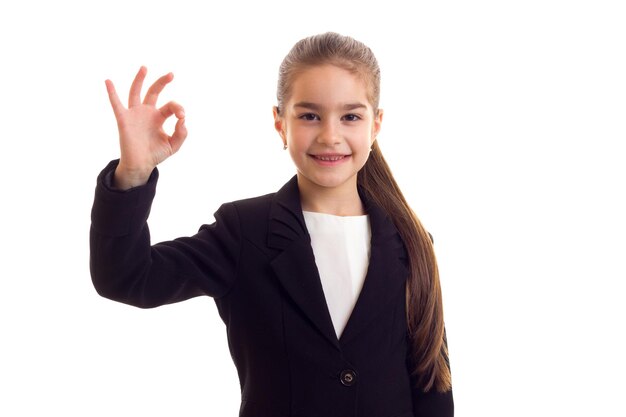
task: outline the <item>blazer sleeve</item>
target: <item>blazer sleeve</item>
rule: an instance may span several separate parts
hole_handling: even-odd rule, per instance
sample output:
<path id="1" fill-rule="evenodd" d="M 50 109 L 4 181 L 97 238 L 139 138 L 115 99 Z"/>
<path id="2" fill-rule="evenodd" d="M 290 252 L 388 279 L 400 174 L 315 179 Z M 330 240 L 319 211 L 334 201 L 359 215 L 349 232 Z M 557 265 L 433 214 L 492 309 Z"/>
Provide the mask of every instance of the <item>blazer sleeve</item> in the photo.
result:
<path id="1" fill-rule="evenodd" d="M 414 417 L 454 417 L 454 408 L 453 393 L 452 389 L 444 393 L 438 392 L 434 389 L 426 393 L 415 387 L 415 382 L 412 378 L 412 396 L 414 413 Z M 444 342 L 447 347 L 447 340 L 444 328 Z M 408 364 L 412 363 L 410 359 L 406 359 Z"/>
<path id="2" fill-rule="evenodd" d="M 453 390 L 444 393 L 440 393 L 435 390 L 432 390 L 427 393 L 424 392 L 412 385 L 412 396 L 414 412 L 414 417 L 454 417 L 454 411 Z M 444 342 L 447 348 L 447 339 L 445 329 L 444 330 Z M 434 243 L 434 239 L 432 234 L 428 232 L 431 242 Z M 408 358 L 407 363 L 412 363 Z M 415 384 L 415 381 L 411 380 L 412 384 Z"/>
<path id="3" fill-rule="evenodd" d="M 414 417 L 454 417 L 454 407 L 452 391 L 441 393 L 434 391 L 426 393 L 420 392 L 414 392 L 413 399 Z"/>
<path id="4" fill-rule="evenodd" d="M 110 162 L 98 176 L 91 216 L 90 241 L 90 270 L 93 284 L 99 294 L 110 299 L 143 308 L 149 308 L 180 301 L 201 295 L 218 298 L 226 294 L 234 283 L 239 259 L 241 233 L 237 210 L 233 204 L 223 204 L 215 214 L 215 222 L 209 225 L 203 225 L 195 235 L 151 245 L 147 221 L 156 189 L 158 170 L 153 171 L 147 184 L 124 191 L 116 190 L 111 187 L 111 178 L 119 160 Z"/>

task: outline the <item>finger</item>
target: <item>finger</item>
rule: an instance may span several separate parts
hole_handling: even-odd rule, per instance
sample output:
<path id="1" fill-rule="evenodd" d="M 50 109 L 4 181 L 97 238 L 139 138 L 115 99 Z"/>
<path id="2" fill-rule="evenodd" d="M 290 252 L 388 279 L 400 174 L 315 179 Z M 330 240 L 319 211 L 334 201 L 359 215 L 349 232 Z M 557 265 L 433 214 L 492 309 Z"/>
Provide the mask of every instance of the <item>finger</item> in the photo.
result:
<path id="1" fill-rule="evenodd" d="M 140 96 L 143 82 L 147 73 L 147 69 L 145 66 L 141 66 L 131 86 L 129 96 L 129 108 L 136 106 L 141 104 L 141 98 Z"/>
<path id="2" fill-rule="evenodd" d="M 110 102 L 114 113 L 117 119 L 125 109 L 118 96 L 112 81 L 107 79 L 105 82 Z"/>
<path id="3" fill-rule="evenodd" d="M 173 115 L 175 115 L 179 119 L 185 118 L 185 113 L 183 107 L 179 104 L 173 101 L 170 101 L 160 108 L 159 111 L 165 119 Z"/>
<path id="4" fill-rule="evenodd" d="M 180 118 L 177 122 L 175 126 L 175 130 L 170 138 L 170 144 L 173 154 L 179 150 L 187 136 L 187 129 L 185 125 L 185 118 Z"/>
<path id="5" fill-rule="evenodd" d="M 146 104 L 155 106 L 159 95 L 167 84 L 173 80 L 173 74 L 171 72 L 161 77 L 151 85 L 144 99 L 144 104 Z"/>

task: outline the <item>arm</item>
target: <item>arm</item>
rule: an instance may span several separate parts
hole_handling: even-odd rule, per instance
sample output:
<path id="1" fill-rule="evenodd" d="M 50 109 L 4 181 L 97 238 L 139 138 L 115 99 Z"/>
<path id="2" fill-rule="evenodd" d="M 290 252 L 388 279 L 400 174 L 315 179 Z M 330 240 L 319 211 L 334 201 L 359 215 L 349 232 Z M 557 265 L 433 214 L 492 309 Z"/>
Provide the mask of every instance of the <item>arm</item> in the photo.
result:
<path id="1" fill-rule="evenodd" d="M 147 219 L 155 192 L 158 175 L 157 165 L 180 149 L 187 135 L 184 110 L 178 103 L 170 102 L 157 109 L 156 104 L 160 93 L 173 78 L 173 74 L 164 75 L 151 85 L 142 102 L 141 90 L 147 71 L 146 67 L 141 67 L 130 88 L 128 109 L 122 104 L 111 81 L 106 81 L 107 92 L 118 126 L 121 155 L 119 161 L 112 161 L 99 176 L 95 194 L 90 235 L 90 269 L 95 288 L 102 296 L 141 307 L 150 307 L 182 300 L 202 294 L 218 297 L 226 293 L 234 280 L 238 257 L 239 225 L 235 208 L 231 205 L 222 207 L 216 214 L 216 222 L 209 226 L 203 226 L 195 236 L 180 239 L 151 246 Z M 163 130 L 163 123 L 172 115 L 178 119 L 171 136 Z"/>
<path id="2" fill-rule="evenodd" d="M 214 297 L 223 296 L 234 283 L 238 265 L 240 234 L 237 212 L 233 205 L 224 205 L 216 212 L 214 224 L 202 226 L 196 235 L 158 244 L 151 246 L 147 221 L 158 178 L 158 171 L 154 169 L 145 185 L 122 191 L 110 188 L 110 178 L 118 165 L 118 161 L 112 161 L 98 177 L 92 214 L 92 223 L 90 233 L 90 267 L 93 284 L 100 295 L 118 301 L 145 308 L 176 302 L 204 294 Z"/>
<path id="3" fill-rule="evenodd" d="M 412 394 L 414 414 L 415 417 L 454 417 L 454 406 L 453 393 L 452 389 L 444 393 L 437 392 L 434 388 L 425 394 L 421 389 L 415 387 L 415 382 L 412 378 Z M 447 349 L 447 338 L 444 328 L 444 343 Z M 407 363 L 411 363 L 409 358 Z"/>
<path id="4" fill-rule="evenodd" d="M 440 393 L 434 390 L 424 393 L 424 392 L 412 385 L 414 415 L 416 417 L 454 417 L 454 411 L 453 390 L 444 393 Z M 447 339 L 444 327 L 444 342 L 447 352 Z M 428 232 L 431 242 L 434 243 L 434 239 L 432 234 Z M 416 382 L 412 380 L 412 384 Z"/>
<path id="5" fill-rule="evenodd" d="M 414 388 L 413 400 L 414 416 L 417 417 L 454 417 L 454 407 L 452 390 L 442 394 L 435 391 L 431 391 L 427 393 L 420 392 Z"/>

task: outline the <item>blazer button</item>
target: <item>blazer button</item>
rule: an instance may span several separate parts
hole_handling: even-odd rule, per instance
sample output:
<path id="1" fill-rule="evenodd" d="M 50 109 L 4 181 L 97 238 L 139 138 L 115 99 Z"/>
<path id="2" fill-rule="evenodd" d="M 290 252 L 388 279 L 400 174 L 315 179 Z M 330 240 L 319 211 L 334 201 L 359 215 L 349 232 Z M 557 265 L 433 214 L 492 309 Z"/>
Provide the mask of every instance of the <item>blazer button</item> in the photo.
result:
<path id="1" fill-rule="evenodd" d="M 356 373 L 354 370 L 346 369 L 341 372 L 340 379 L 341 383 L 346 386 L 349 386 L 353 385 L 356 381 Z"/>

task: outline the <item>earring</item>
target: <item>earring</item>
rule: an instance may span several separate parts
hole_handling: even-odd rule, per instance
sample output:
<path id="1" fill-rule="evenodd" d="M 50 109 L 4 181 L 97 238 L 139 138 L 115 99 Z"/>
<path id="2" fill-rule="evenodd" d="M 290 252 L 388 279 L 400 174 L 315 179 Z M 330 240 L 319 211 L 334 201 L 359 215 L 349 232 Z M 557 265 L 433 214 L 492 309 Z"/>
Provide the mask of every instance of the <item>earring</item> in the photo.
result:
<path id="1" fill-rule="evenodd" d="M 287 148 L 287 144 L 285 143 L 284 142 L 283 150 L 286 150 Z"/>

